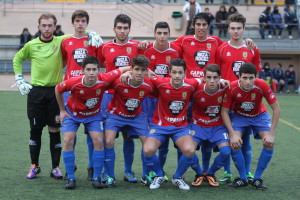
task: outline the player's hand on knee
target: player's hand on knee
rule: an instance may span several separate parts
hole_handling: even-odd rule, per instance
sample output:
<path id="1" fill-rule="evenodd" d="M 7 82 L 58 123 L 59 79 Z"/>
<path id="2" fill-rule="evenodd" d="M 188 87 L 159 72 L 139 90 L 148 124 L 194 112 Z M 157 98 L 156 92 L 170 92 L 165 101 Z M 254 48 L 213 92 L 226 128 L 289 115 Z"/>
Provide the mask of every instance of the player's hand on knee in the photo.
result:
<path id="1" fill-rule="evenodd" d="M 72 117 L 66 112 L 68 111 L 60 111 L 60 122 L 62 125 L 64 118 L 68 116 L 68 117 Z"/>
<path id="2" fill-rule="evenodd" d="M 32 85 L 28 82 L 24 80 L 24 78 L 22 74 L 19 74 L 15 76 L 16 84 L 22 96 L 23 95 L 27 95 L 30 91 L 32 89 Z"/>
<path id="3" fill-rule="evenodd" d="M 97 48 L 101 46 L 103 43 L 103 41 L 99 34 L 97 34 L 97 33 L 93 31 L 90 31 L 86 34 L 88 34 L 88 44 L 89 46 L 93 46 Z"/>
<path id="4" fill-rule="evenodd" d="M 275 140 L 274 136 L 268 133 L 269 134 L 266 134 L 263 138 L 263 145 L 267 148 L 273 148 L 274 144 L 275 144 Z"/>
<path id="5" fill-rule="evenodd" d="M 235 150 L 241 148 L 243 142 L 242 139 L 236 136 L 232 137 L 230 137 L 230 142 L 231 148 Z"/>

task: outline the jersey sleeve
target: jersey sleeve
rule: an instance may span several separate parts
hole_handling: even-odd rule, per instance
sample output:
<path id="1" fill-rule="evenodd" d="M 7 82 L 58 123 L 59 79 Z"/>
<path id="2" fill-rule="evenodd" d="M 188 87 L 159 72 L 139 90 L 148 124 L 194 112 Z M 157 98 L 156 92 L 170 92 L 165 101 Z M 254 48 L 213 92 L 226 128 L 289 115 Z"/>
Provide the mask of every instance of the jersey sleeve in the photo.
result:
<path id="1" fill-rule="evenodd" d="M 222 45 L 224 43 L 220 38 L 216 36 L 211 36 L 214 38 L 215 38 L 218 44 L 218 46 Z"/>
<path id="2" fill-rule="evenodd" d="M 61 93 L 64 92 L 71 91 L 72 86 L 73 88 L 74 82 L 74 78 L 71 78 L 67 80 L 57 84 L 57 91 Z"/>
<path id="3" fill-rule="evenodd" d="M 98 76 L 98 80 L 101 80 L 108 83 L 109 84 L 110 84 L 118 78 L 119 78 L 122 73 L 121 72 L 119 69 L 117 69 L 106 73 L 100 74 Z"/>
<path id="4" fill-rule="evenodd" d="M 182 36 L 178 38 L 174 41 L 172 43 L 179 46 L 180 48 L 182 46 L 182 42 L 185 36 Z"/>
<path id="5" fill-rule="evenodd" d="M 61 47 L 62 54 L 62 58 L 64 62 L 67 62 L 68 58 L 68 56 L 67 52 L 65 48 L 66 48 L 66 41 L 65 38 L 62 42 Z"/>
<path id="6" fill-rule="evenodd" d="M 22 63 L 27 59 L 30 57 L 30 48 L 31 42 L 27 43 L 26 43 L 24 47 L 19 51 L 18 51 L 13 60 L 13 65 L 15 75 L 16 74 L 22 74 Z"/>
<path id="7" fill-rule="evenodd" d="M 253 64 L 256 66 L 257 72 L 261 72 L 262 71 L 262 67 L 260 53 L 259 51 L 256 47 L 253 49 L 254 53 Z"/>
<path id="8" fill-rule="evenodd" d="M 223 102 L 222 103 L 222 107 L 229 108 L 231 107 L 232 99 L 231 91 L 232 90 L 228 89 L 224 92 Z"/>
<path id="9" fill-rule="evenodd" d="M 277 99 L 274 93 L 270 87 L 267 83 L 268 82 L 262 81 L 260 81 L 262 85 L 262 89 L 263 95 L 270 106 L 270 104 L 272 104 L 277 101 Z"/>

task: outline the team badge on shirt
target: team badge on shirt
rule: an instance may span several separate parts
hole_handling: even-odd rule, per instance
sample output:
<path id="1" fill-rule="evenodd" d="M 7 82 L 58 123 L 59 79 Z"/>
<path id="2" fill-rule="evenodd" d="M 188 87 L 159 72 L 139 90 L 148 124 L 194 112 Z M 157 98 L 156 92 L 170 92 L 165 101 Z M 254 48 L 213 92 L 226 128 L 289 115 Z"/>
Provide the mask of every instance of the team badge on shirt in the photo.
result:
<path id="1" fill-rule="evenodd" d="M 61 82 L 60 85 L 61 87 L 65 87 L 66 85 L 66 83 L 65 82 Z"/>
<path id="2" fill-rule="evenodd" d="M 219 96 L 218 98 L 218 102 L 221 103 L 222 101 L 222 96 Z"/>
<path id="3" fill-rule="evenodd" d="M 57 49 L 57 46 L 55 44 L 52 49 L 54 53 Z"/>
<path id="4" fill-rule="evenodd" d="M 182 94 L 182 98 L 185 99 L 186 99 L 187 95 L 187 92 L 183 92 Z"/>
<path id="5" fill-rule="evenodd" d="M 243 57 L 245 60 L 248 56 L 248 52 L 243 52 Z"/>
<path id="6" fill-rule="evenodd" d="M 255 92 L 254 94 L 253 92 L 251 95 L 251 100 L 255 100 L 256 96 Z"/>
<path id="7" fill-rule="evenodd" d="M 210 50 L 211 48 L 211 43 L 207 43 L 207 49 Z"/>
<path id="8" fill-rule="evenodd" d="M 171 58 L 171 56 L 166 56 L 166 61 L 169 62 L 170 62 Z"/>
<path id="9" fill-rule="evenodd" d="M 189 133 L 190 135 L 194 136 L 195 134 L 195 130 L 190 130 Z"/>
<path id="10" fill-rule="evenodd" d="M 156 130 L 155 129 L 151 129 L 149 133 L 152 134 L 156 132 Z"/>
<path id="11" fill-rule="evenodd" d="M 128 54 L 131 54 L 132 52 L 132 48 L 131 47 L 127 47 L 126 50 Z"/>
<path id="12" fill-rule="evenodd" d="M 139 96 L 143 97 L 145 92 L 144 91 L 140 91 L 139 94 Z"/>
<path id="13" fill-rule="evenodd" d="M 101 89 L 97 89 L 96 92 L 97 96 L 98 95 L 101 93 Z"/>
<path id="14" fill-rule="evenodd" d="M 86 39 L 83 43 L 83 44 L 86 48 L 88 45 L 88 41 Z"/>

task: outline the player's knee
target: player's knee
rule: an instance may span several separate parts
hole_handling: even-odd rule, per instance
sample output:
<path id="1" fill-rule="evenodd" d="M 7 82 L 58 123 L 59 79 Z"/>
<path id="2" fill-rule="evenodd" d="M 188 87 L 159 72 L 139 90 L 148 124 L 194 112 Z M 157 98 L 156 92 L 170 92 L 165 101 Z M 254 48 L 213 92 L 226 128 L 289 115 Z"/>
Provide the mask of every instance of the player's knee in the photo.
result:
<path id="1" fill-rule="evenodd" d="M 115 142 L 114 138 L 106 138 L 105 141 L 105 146 L 108 148 L 113 148 L 114 146 L 114 142 Z"/>
<path id="2" fill-rule="evenodd" d="M 73 148 L 74 142 L 74 138 L 66 136 L 64 138 L 64 150 L 72 150 Z"/>
<path id="3" fill-rule="evenodd" d="M 193 156 L 195 152 L 195 150 L 194 145 L 185 145 L 181 150 L 183 154 L 184 154 L 189 157 Z"/>
<path id="4" fill-rule="evenodd" d="M 94 148 L 98 150 L 101 149 L 99 148 L 103 149 L 103 140 L 99 137 L 100 138 L 96 138 L 93 140 Z"/>
<path id="5" fill-rule="evenodd" d="M 144 155 L 146 156 L 150 156 L 156 153 L 156 150 L 152 147 L 154 146 L 150 145 L 144 144 L 143 149 Z"/>

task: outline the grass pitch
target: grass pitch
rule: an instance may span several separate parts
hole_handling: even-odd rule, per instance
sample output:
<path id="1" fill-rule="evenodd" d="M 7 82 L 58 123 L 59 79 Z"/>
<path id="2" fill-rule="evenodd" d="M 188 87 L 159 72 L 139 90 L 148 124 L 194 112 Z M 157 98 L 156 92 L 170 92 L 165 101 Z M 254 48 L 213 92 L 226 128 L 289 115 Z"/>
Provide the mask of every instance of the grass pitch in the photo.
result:
<path id="1" fill-rule="evenodd" d="M 76 162 L 78 169 L 76 173 L 77 177 L 77 188 L 74 190 L 64 190 L 64 180 L 56 180 L 49 177 L 51 165 L 49 147 L 49 139 L 48 132 L 44 129 L 42 140 L 42 148 L 40 158 L 40 162 L 42 171 L 36 180 L 27 180 L 26 176 L 29 170 L 30 162 L 28 145 L 29 137 L 29 125 L 26 112 L 26 97 L 21 95 L 17 92 L 0 92 L 0 170 L 1 174 L 0 183 L 0 199 L 6 200 L 9 199 L 52 199 L 83 199 L 87 200 L 92 199 L 103 199 L 107 200 L 122 199 L 161 199 L 165 200 L 190 199 L 249 199 L 253 200 L 260 199 L 300 199 L 300 187 L 297 181 L 300 177 L 299 172 L 300 165 L 299 156 L 300 151 L 299 142 L 300 141 L 299 108 L 300 96 L 278 96 L 282 112 L 281 117 L 276 133 L 276 143 L 274 155 L 268 167 L 264 173 L 263 178 L 269 189 L 265 191 L 259 191 L 250 186 L 237 189 L 230 188 L 225 185 L 215 188 L 210 187 L 206 182 L 203 186 L 192 188 L 187 192 L 179 190 L 169 182 L 163 184 L 160 189 L 152 191 L 139 183 L 134 184 L 123 181 L 123 168 L 122 139 L 116 139 L 116 164 L 117 188 L 96 190 L 92 187 L 91 183 L 86 180 L 87 170 L 87 148 L 82 127 L 78 132 L 78 137 L 76 149 Z M 165 169 L 171 180 L 172 174 L 176 171 L 177 156 L 172 144 L 170 141 L 170 149 Z M 254 174 L 259 154 L 262 148 L 261 141 L 251 138 L 253 146 L 252 171 Z M 136 152 L 133 168 L 138 178 L 140 178 L 141 172 L 141 165 L 140 152 L 141 148 L 140 141 L 136 140 Z M 190 168 L 185 177 L 186 182 L 190 184 L 193 181 L 194 173 Z M 235 176 L 239 175 L 232 163 L 232 169 Z M 221 169 L 216 175 L 218 179 L 222 171 Z M 63 161 L 61 162 L 61 167 L 64 173 Z M 197 152 L 200 158 L 200 152 Z"/>

